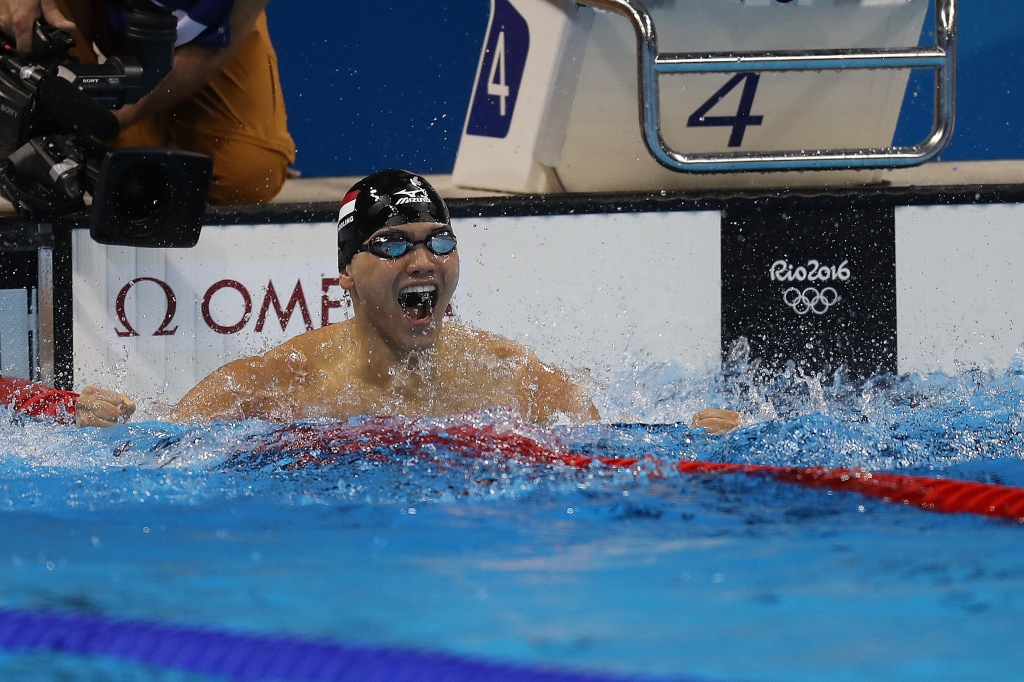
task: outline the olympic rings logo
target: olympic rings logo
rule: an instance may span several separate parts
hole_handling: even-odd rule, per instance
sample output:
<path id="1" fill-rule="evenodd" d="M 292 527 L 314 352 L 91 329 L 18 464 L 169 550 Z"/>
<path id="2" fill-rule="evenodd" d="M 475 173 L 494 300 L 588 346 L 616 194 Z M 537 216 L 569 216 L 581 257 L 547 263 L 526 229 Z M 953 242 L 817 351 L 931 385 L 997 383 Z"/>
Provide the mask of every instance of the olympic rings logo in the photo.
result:
<path id="1" fill-rule="evenodd" d="M 841 298 L 836 290 L 830 286 L 819 290 L 811 286 L 802 290 L 792 287 L 783 290 L 783 301 L 799 315 L 806 315 L 809 311 L 819 315 L 825 314 Z"/>

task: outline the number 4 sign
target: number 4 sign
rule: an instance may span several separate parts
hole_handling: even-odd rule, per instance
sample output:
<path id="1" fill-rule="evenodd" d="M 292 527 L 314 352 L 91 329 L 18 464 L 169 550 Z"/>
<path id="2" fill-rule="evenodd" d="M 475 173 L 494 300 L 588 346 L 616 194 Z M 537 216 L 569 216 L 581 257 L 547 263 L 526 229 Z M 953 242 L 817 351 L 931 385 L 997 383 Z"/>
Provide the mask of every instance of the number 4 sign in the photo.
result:
<path id="1" fill-rule="evenodd" d="M 759 74 L 753 73 L 739 73 L 731 79 L 689 117 L 687 127 L 731 127 L 732 131 L 728 143 L 728 147 L 737 147 L 741 146 L 747 126 L 760 126 L 763 120 L 763 116 L 752 116 L 751 112 L 759 80 Z M 707 116 L 709 112 L 743 81 L 745 82 L 738 107 L 735 116 Z"/>
<path id="2" fill-rule="evenodd" d="M 503 29 L 499 34 L 493 56 L 487 84 L 487 95 L 499 97 L 499 116 L 504 117 L 508 116 L 507 107 L 507 100 L 511 90 L 507 84 L 505 33 Z"/>
<path id="3" fill-rule="evenodd" d="M 494 0 L 494 10 L 483 59 L 473 97 L 466 134 L 500 138 L 507 137 L 515 107 L 530 45 L 530 35 L 527 22 L 508 0 Z"/>

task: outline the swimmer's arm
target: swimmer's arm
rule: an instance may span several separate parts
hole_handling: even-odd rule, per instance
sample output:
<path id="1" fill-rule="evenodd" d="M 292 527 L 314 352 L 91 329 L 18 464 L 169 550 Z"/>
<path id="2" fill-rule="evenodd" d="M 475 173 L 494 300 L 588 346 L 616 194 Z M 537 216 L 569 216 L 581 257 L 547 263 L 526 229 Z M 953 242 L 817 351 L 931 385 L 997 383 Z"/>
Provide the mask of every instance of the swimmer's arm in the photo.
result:
<path id="1" fill-rule="evenodd" d="M 554 421 L 562 414 L 566 415 L 575 423 L 599 421 L 600 415 L 590 399 L 569 375 L 562 370 L 545 365 L 535 358 L 531 358 L 529 371 L 530 379 L 530 387 L 528 391 L 529 404 L 528 417 L 531 421 L 545 423 Z"/>
<path id="2" fill-rule="evenodd" d="M 278 386 L 290 384 L 289 377 L 283 375 L 289 368 L 279 366 L 281 362 L 269 355 L 235 360 L 225 365 L 208 376 L 187 393 L 172 411 L 171 420 L 178 422 L 253 419 L 282 420 L 290 419 L 294 413 L 294 407 L 288 396 L 288 391 L 280 390 Z"/>
<path id="3" fill-rule="evenodd" d="M 729 410 L 713 408 L 710 408 L 699 411 L 693 418 L 691 425 L 691 429 L 704 428 L 707 433 L 711 435 L 719 435 L 727 433 L 740 426 L 740 422 L 741 416 L 739 412 Z"/>
<path id="4" fill-rule="evenodd" d="M 215 48 L 199 45 L 186 44 L 175 50 L 172 69 L 153 91 L 138 101 L 114 112 L 123 129 L 145 118 L 166 111 L 182 101 L 204 85 L 223 68 L 234 55 L 252 31 L 254 24 L 270 0 L 235 0 L 230 20 L 231 42 L 227 48 Z"/>

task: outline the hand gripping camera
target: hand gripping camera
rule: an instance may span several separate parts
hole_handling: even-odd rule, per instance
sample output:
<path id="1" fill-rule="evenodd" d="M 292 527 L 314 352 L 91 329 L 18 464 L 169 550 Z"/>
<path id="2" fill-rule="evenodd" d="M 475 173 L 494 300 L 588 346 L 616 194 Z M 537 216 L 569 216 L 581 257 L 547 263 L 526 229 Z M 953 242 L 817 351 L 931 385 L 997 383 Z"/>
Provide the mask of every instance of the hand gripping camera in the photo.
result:
<path id="1" fill-rule="evenodd" d="M 126 40 L 130 56 L 111 57 L 101 64 L 82 65 L 67 53 L 75 44 L 70 33 L 37 21 L 34 28 L 31 54 L 17 53 L 12 39 L 0 33 L 0 194 L 12 202 L 20 216 L 35 220 L 45 220 L 87 210 L 85 196 L 90 195 L 89 218 L 92 238 L 101 243 L 134 246 L 165 246 L 192 247 L 198 240 L 212 176 L 212 159 L 199 154 L 155 148 L 108 149 L 98 140 L 111 140 L 119 135 L 119 123 L 111 110 L 135 102 L 153 89 L 171 70 L 178 23 L 172 13 L 145 0 L 132 0 Z"/>

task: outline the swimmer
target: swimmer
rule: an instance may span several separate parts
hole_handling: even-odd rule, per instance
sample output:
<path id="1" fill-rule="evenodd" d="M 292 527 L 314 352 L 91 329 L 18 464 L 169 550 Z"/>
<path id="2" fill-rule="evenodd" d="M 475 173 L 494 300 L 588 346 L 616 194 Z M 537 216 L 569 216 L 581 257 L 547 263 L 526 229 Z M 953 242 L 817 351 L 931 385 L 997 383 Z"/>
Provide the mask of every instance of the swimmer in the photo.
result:
<path id="1" fill-rule="evenodd" d="M 176 421 L 256 418 L 275 421 L 322 417 L 342 419 L 360 415 L 444 416 L 490 407 L 509 408 L 533 423 L 596 421 L 601 417 L 591 401 L 566 372 L 541 362 L 528 348 L 502 336 L 471 328 L 444 317 L 459 280 L 459 253 L 448 210 L 438 192 L 421 176 L 398 170 L 384 170 L 361 180 L 346 194 L 339 217 L 338 232 L 340 283 L 352 300 L 353 318 L 303 334 L 260 356 L 232 361 L 205 378 L 178 403 L 171 416 Z M 739 414 L 722 410 L 706 410 L 694 418 L 694 425 L 720 432 L 736 426 Z"/>
<path id="2" fill-rule="evenodd" d="M 125 394 L 88 385 L 80 394 L 70 391 L 59 390 L 46 385 L 16 378 L 0 377 L 0 404 L 14 412 L 37 417 L 48 418 L 63 424 L 75 424 L 80 427 L 108 427 L 128 421 L 136 409 L 136 404 Z"/>

